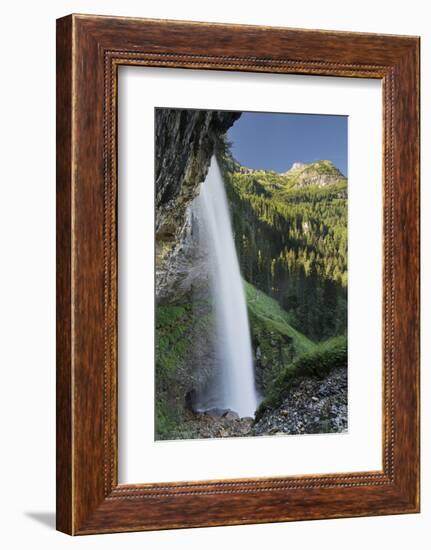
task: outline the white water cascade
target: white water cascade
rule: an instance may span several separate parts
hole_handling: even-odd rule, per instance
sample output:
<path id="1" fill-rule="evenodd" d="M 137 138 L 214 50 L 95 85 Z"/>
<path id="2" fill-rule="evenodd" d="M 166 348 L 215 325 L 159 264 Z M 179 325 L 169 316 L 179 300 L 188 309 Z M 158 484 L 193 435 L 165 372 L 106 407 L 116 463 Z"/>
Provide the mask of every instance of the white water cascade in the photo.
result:
<path id="1" fill-rule="evenodd" d="M 234 410 L 240 417 L 253 416 L 259 402 L 255 388 L 252 352 L 247 310 L 243 285 L 240 273 L 238 258 L 236 253 L 227 199 L 223 179 L 216 158 L 213 157 L 205 180 L 201 186 L 200 194 L 195 200 L 195 211 L 204 230 L 207 250 L 210 263 L 210 281 L 217 321 L 216 325 L 217 329 L 216 339 L 221 366 L 221 373 L 214 406 Z"/>

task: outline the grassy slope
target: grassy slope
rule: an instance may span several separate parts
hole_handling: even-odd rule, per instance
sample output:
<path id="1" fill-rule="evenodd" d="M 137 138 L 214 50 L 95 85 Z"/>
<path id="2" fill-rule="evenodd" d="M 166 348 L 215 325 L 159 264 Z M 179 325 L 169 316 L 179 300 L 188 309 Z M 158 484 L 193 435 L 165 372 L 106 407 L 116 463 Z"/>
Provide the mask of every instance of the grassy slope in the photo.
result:
<path id="1" fill-rule="evenodd" d="M 246 295 L 246 299 L 250 317 L 251 327 L 253 331 L 253 321 L 265 325 L 268 332 L 276 332 L 288 337 L 293 343 L 297 355 L 310 351 L 315 348 L 315 344 L 308 338 L 290 325 L 291 320 L 289 315 L 278 303 L 278 302 L 256 288 L 248 282 L 244 281 Z"/>
<path id="2" fill-rule="evenodd" d="M 278 302 L 250 284 L 244 281 L 249 317 L 251 335 L 256 356 L 255 366 L 257 383 L 261 391 L 266 395 L 267 390 L 277 378 L 287 365 L 291 364 L 297 357 L 314 349 L 316 344 L 290 325 L 290 315 L 280 306 Z"/>

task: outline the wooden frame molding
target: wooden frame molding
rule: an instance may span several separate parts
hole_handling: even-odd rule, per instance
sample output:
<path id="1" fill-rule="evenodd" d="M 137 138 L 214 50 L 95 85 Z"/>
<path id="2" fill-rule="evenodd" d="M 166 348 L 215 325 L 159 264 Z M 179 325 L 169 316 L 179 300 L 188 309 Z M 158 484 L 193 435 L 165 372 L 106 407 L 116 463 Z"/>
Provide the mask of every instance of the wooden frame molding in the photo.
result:
<path id="1" fill-rule="evenodd" d="M 419 39 L 415 37 L 316 31 L 263 27 L 73 15 L 57 20 L 57 528 L 65 533 L 79 534 L 250 523 L 419 512 Z M 334 76 L 381 79 L 383 83 L 384 140 L 383 185 L 384 202 L 383 329 L 383 471 L 198 482 L 119 485 L 117 475 L 117 250 L 116 219 L 117 183 L 117 66 L 127 65 Z"/>

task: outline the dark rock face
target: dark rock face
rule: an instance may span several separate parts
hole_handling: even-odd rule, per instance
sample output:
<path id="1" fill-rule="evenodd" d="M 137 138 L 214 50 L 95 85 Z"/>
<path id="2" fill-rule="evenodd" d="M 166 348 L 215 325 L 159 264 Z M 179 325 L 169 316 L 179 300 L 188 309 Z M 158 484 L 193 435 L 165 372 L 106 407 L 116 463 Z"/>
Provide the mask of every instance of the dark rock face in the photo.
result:
<path id="1" fill-rule="evenodd" d="M 158 301 L 167 303 L 174 297 L 178 298 L 178 290 L 187 290 L 187 282 L 183 280 L 189 276 L 187 256 L 191 248 L 191 215 L 189 207 L 198 190 L 200 183 L 205 179 L 211 158 L 216 150 L 222 136 L 242 113 L 162 108 L 156 109 L 155 124 L 156 149 L 155 164 L 156 242 L 156 297 Z"/>

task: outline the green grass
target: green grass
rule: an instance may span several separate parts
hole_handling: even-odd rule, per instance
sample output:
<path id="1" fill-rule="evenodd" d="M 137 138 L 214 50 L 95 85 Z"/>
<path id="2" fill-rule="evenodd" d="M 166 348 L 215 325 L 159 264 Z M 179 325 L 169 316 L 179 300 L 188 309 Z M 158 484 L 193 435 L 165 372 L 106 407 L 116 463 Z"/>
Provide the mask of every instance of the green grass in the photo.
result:
<path id="1" fill-rule="evenodd" d="M 205 342 L 213 329 L 214 319 L 208 303 L 204 301 L 200 302 L 190 303 L 157 305 L 156 312 L 156 339 L 155 372 L 156 392 L 155 421 L 156 439 L 172 439 L 185 437 L 184 426 L 185 398 L 186 392 L 194 387 L 193 372 L 192 364 L 196 341 Z M 200 313 L 195 313 L 198 308 Z"/>
<path id="2" fill-rule="evenodd" d="M 310 164 L 305 168 L 305 172 L 315 172 L 319 174 L 341 175 L 338 170 L 331 161 L 325 160 L 320 160 L 322 161 L 317 161 Z"/>
<path id="3" fill-rule="evenodd" d="M 294 381 L 301 377 L 305 376 L 324 377 L 334 368 L 339 367 L 347 367 L 347 338 L 344 336 L 337 336 L 318 345 L 312 350 L 300 356 L 282 370 L 267 389 L 265 397 L 256 414 L 256 420 L 260 419 L 265 411 L 269 409 L 273 409 L 280 405 L 287 391 Z"/>
<path id="4" fill-rule="evenodd" d="M 272 298 L 244 280 L 244 285 L 248 309 L 251 335 L 256 356 L 256 367 L 260 388 L 265 394 L 267 389 L 278 376 L 283 369 L 294 361 L 297 356 L 315 349 L 315 343 L 290 325 L 290 315 Z"/>
<path id="5" fill-rule="evenodd" d="M 176 430 L 177 426 L 177 422 L 174 416 L 167 406 L 166 400 L 160 398 L 156 400 L 155 413 L 155 423 L 156 439 L 162 440 L 170 438 L 172 433 Z"/>
<path id="6" fill-rule="evenodd" d="M 171 410 L 164 399 L 157 399 L 155 409 L 155 428 L 156 440 L 164 440 L 187 439 L 193 438 L 193 431 L 190 431 L 184 419 L 183 413 L 178 410 Z"/>
<path id="7" fill-rule="evenodd" d="M 278 302 L 259 290 L 248 282 L 244 281 L 246 299 L 252 325 L 253 325 L 253 319 L 260 320 L 266 327 L 269 333 L 274 332 L 285 336 L 292 341 L 297 355 L 313 350 L 316 345 L 311 340 L 291 326 L 291 316 L 280 306 Z"/>
<path id="8" fill-rule="evenodd" d="M 156 316 L 156 349 L 157 375 L 165 379 L 170 377 L 177 370 L 181 363 L 188 353 L 190 344 L 187 333 L 190 327 L 190 323 L 192 315 L 191 311 L 191 307 L 188 303 L 187 305 L 157 305 Z"/>
<path id="9" fill-rule="evenodd" d="M 156 311 L 156 394 L 155 421 L 156 439 L 171 439 L 182 423 L 182 405 L 178 406 L 175 389 L 182 377 L 184 377 L 192 343 L 190 337 L 193 324 L 193 314 L 191 304 L 169 305 L 158 305 Z"/>

